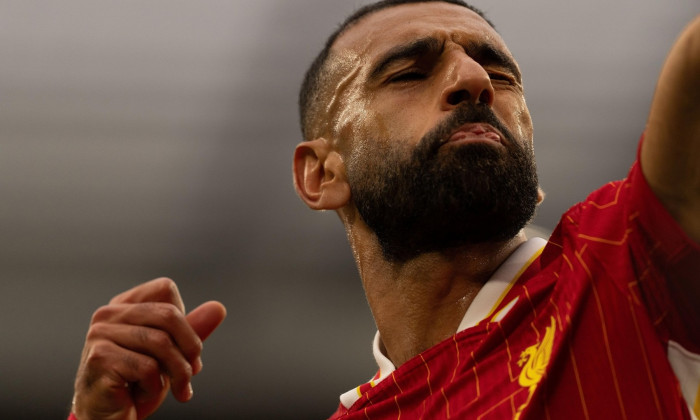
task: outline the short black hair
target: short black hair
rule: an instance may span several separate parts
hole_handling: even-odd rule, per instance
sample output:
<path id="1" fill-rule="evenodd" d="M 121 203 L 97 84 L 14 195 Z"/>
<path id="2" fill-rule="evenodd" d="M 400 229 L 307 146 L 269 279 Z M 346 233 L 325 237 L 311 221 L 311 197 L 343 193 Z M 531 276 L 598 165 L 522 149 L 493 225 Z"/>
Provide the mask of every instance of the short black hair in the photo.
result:
<path id="1" fill-rule="evenodd" d="M 316 57 L 307 71 L 302 83 L 298 101 L 302 134 L 305 140 L 310 140 L 311 133 L 309 131 L 310 120 L 313 113 L 312 109 L 319 99 L 320 90 L 323 83 L 324 68 L 330 53 L 331 48 L 339 36 L 364 17 L 371 14 L 389 7 L 405 4 L 435 2 L 443 2 L 462 6 L 471 10 L 476 13 L 486 21 L 491 27 L 495 29 L 495 25 L 487 19 L 482 11 L 472 6 L 461 0 L 383 0 L 367 5 L 357 10 L 344 21 L 327 39 L 324 47 Z"/>

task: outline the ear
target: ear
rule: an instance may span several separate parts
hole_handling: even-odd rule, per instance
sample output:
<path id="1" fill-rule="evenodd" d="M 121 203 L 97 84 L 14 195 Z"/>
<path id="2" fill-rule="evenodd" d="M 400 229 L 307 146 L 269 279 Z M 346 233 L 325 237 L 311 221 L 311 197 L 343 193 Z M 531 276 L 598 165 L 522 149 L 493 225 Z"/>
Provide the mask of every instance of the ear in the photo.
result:
<path id="1" fill-rule="evenodd" d="M 313 140 L 300 143 L 295 149 L 293 166 L 294 186 L 301 199 L 311 208 L 317 210 L 334 210 L 345 206 L 350 200 L 350 187 L 346 180 L 345 167 L 341 157 L 331 146 L 329 142 L 323 138 Z"/>
<path id="2" fill-rule="evenodd" d="M 537 203 L 537 205 L 541 204 L 544 201 L 546 193 L 538 186 Z"/>

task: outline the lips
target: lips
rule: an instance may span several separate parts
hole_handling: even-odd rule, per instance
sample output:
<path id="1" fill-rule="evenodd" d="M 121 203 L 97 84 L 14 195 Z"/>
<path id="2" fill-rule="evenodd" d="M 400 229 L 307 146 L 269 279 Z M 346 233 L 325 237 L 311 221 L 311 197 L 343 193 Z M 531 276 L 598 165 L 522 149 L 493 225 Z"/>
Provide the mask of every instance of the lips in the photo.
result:
<path id="1" fill-rule="evenodd" d="M 453 132 L 449 138 L 447 143 L 468 142 L 486 142 L 502 144 L 503 142 L 503 137 L 494 127 L 486 123 L 469 123 L 463 125 Z"/>

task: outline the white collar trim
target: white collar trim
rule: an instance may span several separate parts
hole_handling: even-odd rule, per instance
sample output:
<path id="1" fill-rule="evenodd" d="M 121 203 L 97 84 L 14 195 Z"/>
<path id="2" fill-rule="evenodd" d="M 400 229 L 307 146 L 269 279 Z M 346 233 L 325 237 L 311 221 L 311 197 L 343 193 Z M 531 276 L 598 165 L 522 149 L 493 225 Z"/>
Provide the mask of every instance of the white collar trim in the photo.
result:
<path id="1" fill-rule="evenodd" d="M 492 315 L 495 310 L 515 282 L 548 242 L 541 238 L 532 238 L 519 246 L 496 271 L 480 290 L 468 308 L 458 328 L 457 333 L 470 328 Z M 507 308 L 497 314 L 500 321 L 515 302 L 510 302 Z"/>
<path id="2" fill-rule="evenodd" d="M 541 238 L 532 238 L 519 246 L 496 271 L 480 290 L 467 310 L 458 328 L 457 332 L 473 327 L 483 320 L 492 316 L 492 321 L 501 321 L 515 304 L 518 298 L 516 298 L 494 316 L 493 313 L 512 286 L 522 273 L 541 252 L 548 241 Z M 381 339 L 378 330 L 374 338 L 372 347 L 374 357 L 379 369 L 377 373 L 368 383 L 373 387 L 392 374 L 396 368 L 390 360 L 381 351 Z M 339 396 L 341 403 L 344 407 L 349 408 L 361 397 L 361 391 L 359 386 Z"/>

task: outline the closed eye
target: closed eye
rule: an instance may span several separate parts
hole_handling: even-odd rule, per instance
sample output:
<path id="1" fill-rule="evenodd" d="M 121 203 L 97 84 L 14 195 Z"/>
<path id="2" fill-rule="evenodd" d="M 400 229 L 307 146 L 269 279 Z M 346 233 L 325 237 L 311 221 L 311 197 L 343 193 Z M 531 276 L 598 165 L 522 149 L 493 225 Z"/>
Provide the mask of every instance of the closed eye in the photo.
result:
<path id="1" fill-rule="evenodd" d="M 502 86 L 506 85 L 513 86 L 517 86 L 518 84 L 516 80 L 512 76 L 503 73 L 499 73 L 489 72 L 488 75 L 493 84 L 497 84 Z"/>
<path id="2" fill-rule="evenodd" d="M 510 82 L 511 80 L 511 78 L 510 77 L 503 74 L 495 73 L 488 73 L 490 79 L 495 80 L 506 81 Z"/>
<path id="3" fill-rule="evenodd" d="M 427 73 L 420 71 L 407 71 L 398 74 L 390 78 L 387 82 L 392 83 L 407 82 L 423 80 L 427 78 Z"/>

